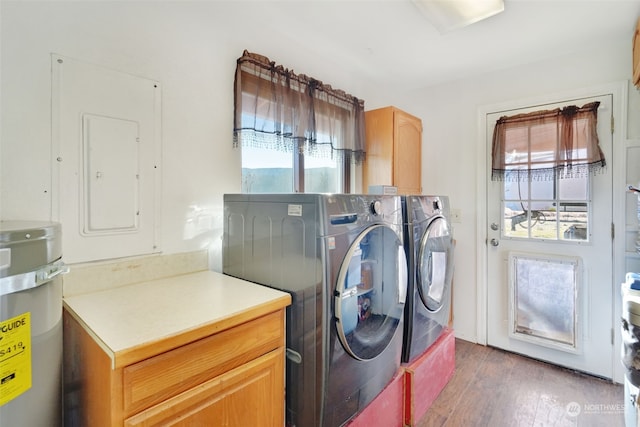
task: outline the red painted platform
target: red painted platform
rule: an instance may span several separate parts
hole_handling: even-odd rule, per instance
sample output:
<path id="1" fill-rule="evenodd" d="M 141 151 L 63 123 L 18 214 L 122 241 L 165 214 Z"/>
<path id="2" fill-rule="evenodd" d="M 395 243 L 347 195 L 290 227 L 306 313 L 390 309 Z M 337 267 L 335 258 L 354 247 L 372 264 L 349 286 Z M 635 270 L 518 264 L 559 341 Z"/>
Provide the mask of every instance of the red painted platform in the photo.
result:
<path id="1" fill-rule="evenodd" d="M 404 372 L 401 367 L 398 372 L 386 388 L 359 414 L 346 426 L 350 427 L 402 427 L 404 415 L 403 399 L 404 393 Z"/>
<path id="2" fill-rule="evenodd" d="M 386 388 L 358 415 L 346 425 L 349 427 L 393 427 L 414 426 L 421 419 L 452 377 L 455 367 L 455 337 L 452 329 L 447 328 L 433 345 L 422 355 L 410 364 L 403 364 L 397 374 Z"/>
<path id="3" fill-rule="evenodd" d="M 410 364 L 403 365 L 405 382 L 404 387 L 405 398 L 404 407 L 404 426 L 414 426 L 424 415 L 447 384 L 453 375 L 455 367 L 455 337 L 452 329 L 446 328 L 436 342 L 422 355 Z"/>

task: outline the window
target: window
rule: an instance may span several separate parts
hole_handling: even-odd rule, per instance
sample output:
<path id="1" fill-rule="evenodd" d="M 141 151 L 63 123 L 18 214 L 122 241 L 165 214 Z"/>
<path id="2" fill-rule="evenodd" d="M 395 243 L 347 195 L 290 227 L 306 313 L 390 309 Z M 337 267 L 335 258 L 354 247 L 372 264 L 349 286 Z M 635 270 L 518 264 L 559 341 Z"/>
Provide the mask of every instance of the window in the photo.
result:
<path id="1" fill-rule="evenodd" d="M 250 193 L 289 192 L 293 190 L 293 181 L 294 171 L 292 154 L 267 148 L 247 147 L 242 147 L 242 193 Z"/>
<path id="2" fill-rule="evenodd" d="M 336 158 L 307 156 L 296 151 L 290 152 L 269 148 L 242 146 L 242 193 L 271 193 L 294 192 L 298 187 L 303 192 L 332 193 L 349 192 L 350 176 L 344 176 L 342 159 Z M 299 165 L 304 165 L 303 169 Z"/>
<path id="3" fill-rule="evenodd" d="M 364 159 L 364 102 L 339 90 L 304 75 L 297 75 L 281 66 L 276 65 L 265 57 L 245 51 L 239 59 L 235 77 L 234 144 L 242 149 L 242 191 L 249 193 L 282 192 L 350 192 L 353 166 Z"/>
<path id="4" fill-rule="evenodd" d="M 597 109 L 600 102 L 593 102 L 582 107 L 570 106 L 560 109 L 540 111 L 499 118 L 494 129 L 492 179 L 504 181 L 502 196 L 504 237 L 581 241 L 589 241 L 591 203 L 590 174 L 605 166 L 605 159 L 598 144 L 597 129 Z"/>

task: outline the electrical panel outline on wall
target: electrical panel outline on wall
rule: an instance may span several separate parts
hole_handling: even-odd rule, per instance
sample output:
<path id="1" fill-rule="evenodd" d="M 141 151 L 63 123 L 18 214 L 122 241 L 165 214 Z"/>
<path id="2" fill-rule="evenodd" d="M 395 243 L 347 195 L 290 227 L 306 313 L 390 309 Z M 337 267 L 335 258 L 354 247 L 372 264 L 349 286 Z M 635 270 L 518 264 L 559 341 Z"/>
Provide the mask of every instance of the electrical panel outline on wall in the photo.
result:
<path id="1" fill-rule="evenodd" d="M 161 91 L 159 82 L 58 55 L 52 53 L 52 160 L 53 164 L 52 189 L 52 219 L 62 223 L 65 258 L 68 262 L 83 262 L 155 253 L 160 251 L 158 242 L 159 230 L 161 135 Z"/>
<path id="2" fill-rule="evenodd" d="M 140 141 L 140 122 L 136 121 L 83 113 L 82 118 L 83 139 L 82 137 L 83 165 L 81 203 L 83 209 L 81 233 L 85 235 L 104 233 L 138 232 L 139 228 L 140 193 L 138 184 L 140 176 L 140 151 L 138 146 Z M 115 199 L 119 203 L 108 203 Z"/>

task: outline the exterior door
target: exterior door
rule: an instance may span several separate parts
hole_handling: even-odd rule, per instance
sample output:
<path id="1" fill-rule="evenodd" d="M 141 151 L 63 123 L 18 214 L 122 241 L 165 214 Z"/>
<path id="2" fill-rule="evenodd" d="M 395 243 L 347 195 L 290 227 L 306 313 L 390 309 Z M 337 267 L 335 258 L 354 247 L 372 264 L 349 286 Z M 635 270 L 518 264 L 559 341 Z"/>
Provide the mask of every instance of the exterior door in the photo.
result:
<path id="1" fill-rule="evenodd" d="M 369 360 L 374 358 L 385 350 L 393 338 L 396 330 L 401 325 L 406 295 L 407 278 L 406 257 L 402 242 L 397 234 L 389 227 L 382 225 L 374 225 L 361 233 L 350 247 L 339 272 L 335 295 L 335 312 L 338 334 L 345 350 L 353 357 L 359 360 Z"/>
<path id="2" fill-rule="evenodd" d="M 488 182 L 487 217 L 487 344 L 496 347 L 578 370 L 609 378 L 613 376 L 612 227 L 612 137 L 611 123 L 613 95 L 583 98 L 562 103 L 487 114 L 488 171 L 491 169 L 491 144 L 494 125 L 499 117 L 571 105 L 580 106 L 593 101 L 600 101 L 598 112 L 598 137 L 608 165 L 603 171 L 583 178 L 520 182 L 505 180 Z"/>

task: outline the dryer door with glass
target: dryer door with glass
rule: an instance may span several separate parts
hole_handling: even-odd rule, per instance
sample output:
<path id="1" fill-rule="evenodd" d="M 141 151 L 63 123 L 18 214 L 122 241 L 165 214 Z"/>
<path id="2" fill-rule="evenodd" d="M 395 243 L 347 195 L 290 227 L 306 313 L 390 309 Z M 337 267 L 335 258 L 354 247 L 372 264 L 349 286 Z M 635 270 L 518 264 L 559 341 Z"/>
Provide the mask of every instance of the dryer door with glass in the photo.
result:
<path id="1" fill-rule="evenodd" d="M 416 261 L 417 270 L 416 285 L 422 304 L 431 312 L 439 311 L 444 305 L 449 303 L 446 297 L 451 285 L 453 254 L 453 239 L 449 224 L 444 217 L 437 217 L 431 221 L 422 237 L 418 250 Z"/>
<path id="2" fill-rule="evenodd" d="M 335 309 L 336 325 L 341 342 L 347 353 L 358 360 L 368 360 L 374 358 L 384 351 L 393 338 L 402 318 L 407 286 L 407 268 L 405 252 L 400 237 L 390 227 L 383 225 L 373 225 L 359 234 L 348 250 L 339 271 L 335 294 Z"/>

